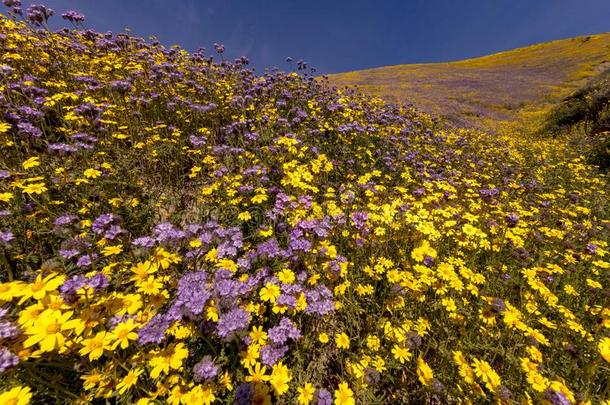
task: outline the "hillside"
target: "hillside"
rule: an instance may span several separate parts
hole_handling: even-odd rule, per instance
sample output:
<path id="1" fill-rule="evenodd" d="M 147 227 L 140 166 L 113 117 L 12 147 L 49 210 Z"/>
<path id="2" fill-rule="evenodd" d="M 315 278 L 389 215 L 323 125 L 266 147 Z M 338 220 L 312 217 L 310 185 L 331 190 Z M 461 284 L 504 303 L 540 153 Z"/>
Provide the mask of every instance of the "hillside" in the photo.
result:
<path id="1" fill-rule="evenodd" d="M 560 134 L 570 134 L 571 142 L 587 157 L 588 161 L 594 164 L 602 170 L 607 172 L 610 168 L 610 68 L 591 79 L 586 85 L 572 93 L 554 106 L 548 114 L 540 131 L 540 135 L 553 136 Z"/>
<path id="2" fill-rule="evenodd" d="M 76 28 L 52 33 L 44 27 L 52 12 L 40 5 L 27 8 L 27 23 L 16 17 L 0 17 L 0 404 L 247 404 L 423 404 L 476 403 L 607 404 L 610 397 L 610 216 L 609 181 L 560 139 L 542 139 L 440 127 L 426 114 L 351 91 L 340 91 L 309 76 L 272 70 L 257 77 L 244 58 L 228 61 L 220 44 L 210 55 L 203 50 L 194 53 L 129 36 Z M 79 22 L 81 15 L 71 13 L 64 17 Z"/>
<path id="3" fill-rule="evenodd" d="M 391 102 L 411 103 L 423 110 L 457 125 L 493 129 L 506 124 L 525 124 L 535 122 L 560 100 L 585 84 L 588 79 L 610 66 L 610 33 L 547 42 L 478 58 L 445 63 L 398 65 L 330 75 L 331 82 L 339 86 L 354 85 L 371 94 L 378 95 Z"/>

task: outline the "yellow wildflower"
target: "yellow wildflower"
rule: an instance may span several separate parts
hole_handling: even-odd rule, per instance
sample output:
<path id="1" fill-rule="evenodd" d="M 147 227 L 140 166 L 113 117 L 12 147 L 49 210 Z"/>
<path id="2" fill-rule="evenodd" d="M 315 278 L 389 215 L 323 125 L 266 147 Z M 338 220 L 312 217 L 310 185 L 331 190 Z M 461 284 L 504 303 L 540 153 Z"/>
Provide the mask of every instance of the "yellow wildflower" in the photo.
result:
<path id="1" fill-rule="evenodd" d="M 349 349 L 350 345 L 350 340 L 348 335 L 343 332 L 335 336 L 335 342 L 338 348 L 341 349 Z"/>
<path id="2" fill-rule="evenodd" d="M 334 405 L 355 405 L 355 400 L 353 396 L 353 391 L 349 387 L 347 383 L 343 382 L 344 383 L 340 383 L 338 389 L 334 393 L 334 399 L 335 397 Z"/>
<path id="3" fill-rule="evenodd" d="M 32 396 L 31 392 L 29 387 L 25 386 L 18 386 L 11 389 L 0 394 L 0 404 L 9 405 L 24 405 L 29 404 Z"/>

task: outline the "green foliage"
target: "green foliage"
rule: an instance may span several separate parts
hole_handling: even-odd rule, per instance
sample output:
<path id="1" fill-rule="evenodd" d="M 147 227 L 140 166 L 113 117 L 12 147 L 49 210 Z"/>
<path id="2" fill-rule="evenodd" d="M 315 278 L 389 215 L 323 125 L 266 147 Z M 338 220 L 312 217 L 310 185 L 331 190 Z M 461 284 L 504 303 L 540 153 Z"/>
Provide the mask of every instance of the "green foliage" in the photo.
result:
<path id="1" fill-rule="evenodd" d="M 585 139 L 583 152 L 588 156 L 590 162 L 605 170 L 610 169 L 610 146 L 608 134 L 610 130 L 610 69 L 596 77 L 586 85 L 559 103 L 550 113 L 543 131 L 555 136 L 560 133 L 570 133 L 580 132 L 584 133 Z"/>

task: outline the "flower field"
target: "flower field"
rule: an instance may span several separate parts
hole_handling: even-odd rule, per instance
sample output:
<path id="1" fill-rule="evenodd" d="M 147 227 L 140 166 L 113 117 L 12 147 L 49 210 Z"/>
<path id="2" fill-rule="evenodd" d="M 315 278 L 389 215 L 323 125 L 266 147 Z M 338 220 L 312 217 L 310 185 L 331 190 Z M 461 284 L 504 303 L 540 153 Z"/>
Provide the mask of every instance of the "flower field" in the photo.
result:
<path id="1" fill-rule="evenodd" d="M 128 36 L 77 29 L 54 32 L 44 29 L 49 9 L 28 9 L 30 23 L 2 15 L 0 25 L 0 403 L 271 404 L 528 403 L 577 404 L 610 403 L 610 208 L 608 180 L 572 151 L 563 139 L 547 140 L 440 127 L 428 115 L 353 92 L 334 89 L 323 78 L 313 78 L 302 63 L 297 72 L 272 71 L 255 76 L 245 58 L 226 61 L 223 47 L 193 53 Z M 78 24 L 83 16 L 67 12 L 63 17 Z"/>

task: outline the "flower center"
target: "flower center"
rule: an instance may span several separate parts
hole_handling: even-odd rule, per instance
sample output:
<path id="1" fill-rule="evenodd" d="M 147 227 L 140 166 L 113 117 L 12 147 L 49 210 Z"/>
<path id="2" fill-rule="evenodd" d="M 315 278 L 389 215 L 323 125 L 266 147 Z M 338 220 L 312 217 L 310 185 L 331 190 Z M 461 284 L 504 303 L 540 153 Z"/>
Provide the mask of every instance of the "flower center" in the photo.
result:
<path id="1" fill-rule="evenodd" d="M 36 292 L 42 289 L 46 285 L 41 281 L 39 281 L 32 284 L 31 289 L 32 291 Z"/>
<path id="2" fill-rule="evenodd" d="M 47 326 L 46 329 L 47 334 L 55 334 L 60 331 L 60 324 L 58 323 L 54 323 Z"/>

